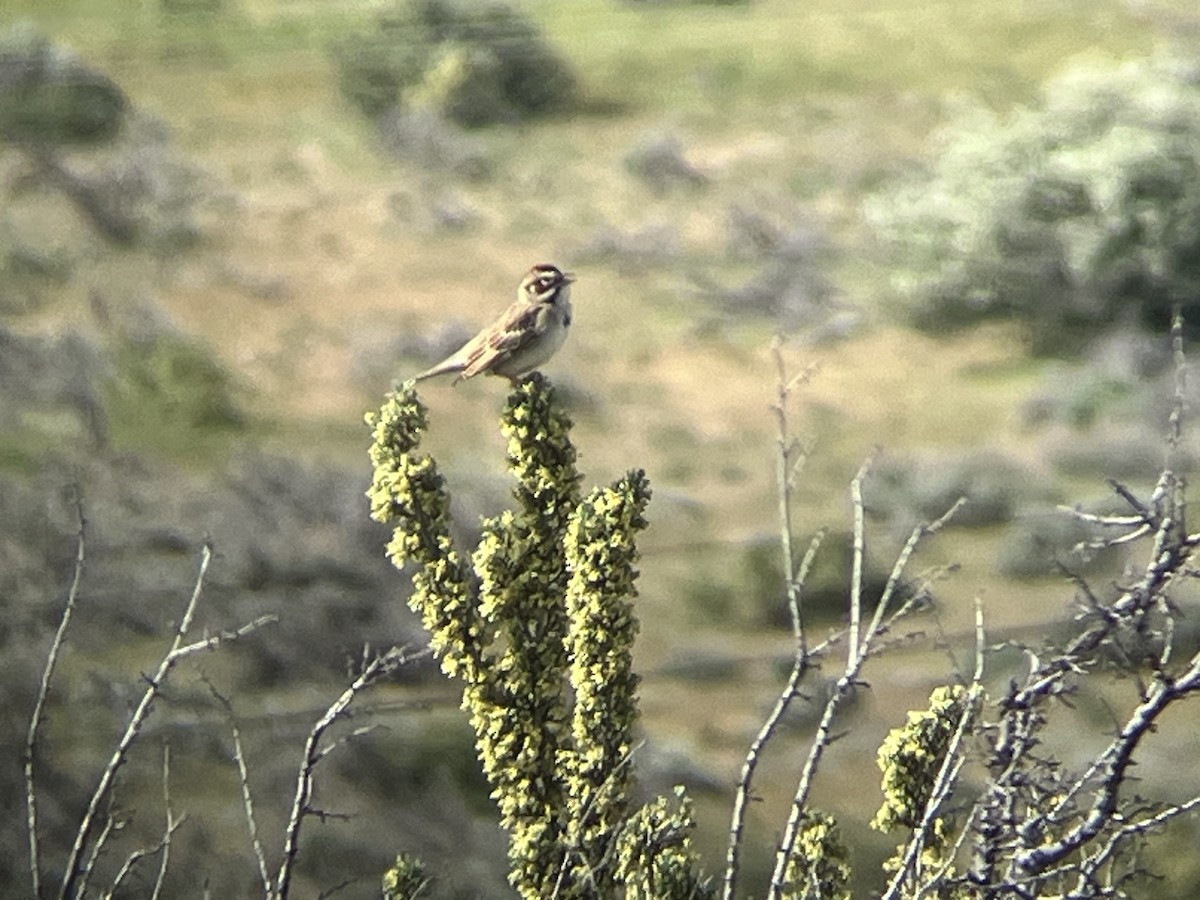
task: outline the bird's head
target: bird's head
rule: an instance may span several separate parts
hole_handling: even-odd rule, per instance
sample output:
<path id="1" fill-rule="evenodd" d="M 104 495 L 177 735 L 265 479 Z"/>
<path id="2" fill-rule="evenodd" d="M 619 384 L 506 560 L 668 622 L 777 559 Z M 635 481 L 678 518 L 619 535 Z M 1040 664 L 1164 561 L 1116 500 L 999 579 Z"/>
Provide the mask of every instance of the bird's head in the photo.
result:
<path id="1" fill-rule="evenodd" d="M 575 281 L 574 275 L 563 272 L 551 263 L 534 265 L 521 283 L 521 296 L 530 303 L 554 303 L 566 294 L 569 285 Z"/>

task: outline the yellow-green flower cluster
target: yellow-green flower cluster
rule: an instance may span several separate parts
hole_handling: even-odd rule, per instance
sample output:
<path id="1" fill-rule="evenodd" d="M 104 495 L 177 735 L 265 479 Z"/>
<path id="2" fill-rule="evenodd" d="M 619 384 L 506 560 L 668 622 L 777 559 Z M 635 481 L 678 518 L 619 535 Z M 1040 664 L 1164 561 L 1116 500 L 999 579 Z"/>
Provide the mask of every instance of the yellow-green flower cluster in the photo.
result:
<path id="1" fill-rule="evenodd" d="M 632 644 L 638 628 L 630 600 L 635 594 L 636 533 L 645 527 L 644 511 L 651 495 L 644 473 L 637 471 L 580 501 L 570 418 L 555 405 L 551 384 L 537 374 L 526 378 L 510 396 L 501 420 L 518 508 L 486 520 L 469 568 L 454 548 L 449 532 L 449 497 L 433 459 L 416 452 L 427 418 L 410 382 L 390 396 L 378 414 L 367 417 L 373 430 L 371 515 L 396 527 L 387 553 L 396 565 L 414 564 L 412 605 L 420 614 L 445 671 L 464 679 L 463 703 L 476 734 L 477 750 L 509 838 L 510 880 L 522 898 L 592 898 L 625 897 L 701 897 L 690 841 L 692 815 L 685 799 L 676 811 L 660 800 L 627 820 L 637 679 L 632 672 Z M 388 883 L 402 883 L 399 862 Z"/>
<path id="2" fill-rule="evenodd" d="M 786 900 L 846 900 L 850 897 L 849 882 L 851 872 L 848 847 L 834 818 L 820 811 L 811 809 L 804 812 L 794 851 L 788 863 L 782 897 Z"/>
<path id="3" fill-rule="evenodd" d="M 578 505 L 568 529 L 566 547 L 571 576 L 566 595 L 571 684 L 576 695 L 571 721 L 573 745 L 564 755 L 569 809 L 568 844 L 579 851 L 571 864 L 580 872 L 602 873 L 617 828 L 626 813 L 626 800 L 631 777 L 632 730 L 637 716 L 636 691 L 638 680 L 632 669 L 632 649 L 637 627 L 630 599 L 636 595 L 636 533 L 647 525 L 643 514 L 650 498 L 650 487 L 643 471 L 633 471 L 609 488 L 597 489 Z"/>
<path id="4" fill-rule="evenodd" d="M 925 811 L 952 742 L 970 703 L 968 690 L 959 685 L 940 687 L 934 690 L 927 710 L 909 711 L 905 725 L 890 732 L 878 751 L 878 765 L 883 773 L 882 786 L 885 799 L 870 826 L 883 832 L 898 827 L 915 830 L 921 827 Z M 928 895 L 948 900 L 972 900 L 976 896 L 971 886 L 960 881 L 950 863 L 951 826 L 943 816 L 934 816 L 919 836 L 918 853 L 913 854 L 907 838 L 901 841 L 895 854 L 882 864 L 885 874 L 902 876 L 901 897 Z M 938 882 L 935 889 L 927 880 L 931 873 L 937 873 Z"/>
<path id="5" fill-rule="evenodd" d="M 871 823 L 871 827 L 885 832 L 897 826 L 913 829 L 919 826 L 949 745 L 964 714 L 967 701 L 967 690 L 959 685 L 938 687 L 931 693 L 929 709 L 909 711 L 905 726 L 891 730 L 879 748 L 877 762 L 883 774 L 882 783 L 884 802 Z M 926 847 L 932 850 L 938 849 L 943 841 L 944 824 L 940 819 L 934 822 L 933 833 L 925 836 Z"/>
<path id="6" fill-rule="evenodd" d="M 374 437 L 370 452 L 374 476 L 368 493 L 372 519 L 395 527 L 386 552 L 398 569 L 411 562 L 416 565 L 409 604 L 431 636 L 431 644 L 447 676 L 461 675 L 469 681 L 478 677 L 481 666 L 481 622 L 466 567 L 453 545 L 449 529 L 449 497 L 434 459 L 416 452 L 428 419 L 425 408 L 418 399 L 411 381 L 387 396 L 379 412 L 365 417 Z"/>
<path id="7" fill-rule="evenodd" d="M 616 859 L 616 878 L 624 889 L 624 894 L 613 893 L 601 896 L 622 896 L 627 900 L 703 900 L 716 896 L 710 886 L 699 877 L 698 859 L 691 840 L 695 822 L 691 802 L 680 786 L 674 790 L 679 804 L 673 808 L 667 799 L 659 797 L 627 818 L 618 837 Z"/>
<path id="8" fill-rule="evenodd" d="M 487 520 L 472 562 L 479 579 L 480 611 L 498 638 L 499 652 L 491 666 L 492 682 L 464 696 L 476 733 L 481 760 L 500 810 L 502 824 L 509 831 L 513 884 L 527 896 L 541 896 L 546 883 L 552 884 L 562 865 L 562 835 L 565 828 L 559 755 L 567 732 L 565 610 L 567 571 L 564 543 L 569 516 L 578 502 L 578 475 L 569 417 L 555 405 L 552 385 L 539 374 L 533 374 L 510 395 L 501 419 L 519 510 Z"/>
<path id="9" fill-rule="evenodd" d="M 397 858 L 393 867 L 385 872 L 382 882 L 382 892 L 384 900 L 416 900 L 428 885 L 429 880 L 419 859 L 402 852 Z"/>
<path id="10" fill-rule="evenodd" d="M 571 419 L 557 404 L 552 386 L 539 372 L 526 377 L 509 397 L 501 421 L 501 430 L 507 441 L 508 462 L 517 482 L 514 494 L 526 514 L 534 514 L 550 528 L 565 529 L 567 521 L 578 501 L 580 476 L 576 469 L 576 451 L 570 440 Z"/>

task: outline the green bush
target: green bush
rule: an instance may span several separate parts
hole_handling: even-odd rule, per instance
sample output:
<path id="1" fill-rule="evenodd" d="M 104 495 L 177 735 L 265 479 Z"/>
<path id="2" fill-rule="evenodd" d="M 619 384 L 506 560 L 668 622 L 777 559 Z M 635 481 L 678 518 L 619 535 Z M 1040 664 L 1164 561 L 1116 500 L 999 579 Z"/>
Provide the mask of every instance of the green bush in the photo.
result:
<path id="1" fill-rule="evenodd" d="M 124 339 L 118 348 L 115 359 L 116 375 L 111 385 L 109 399 L 116 417 L 127 428 L 137 431 L 148 429 L 176 430 L 185 433 L 193 431 L 237 429 L 244 427 L 245 419 L 237 401 L 234 379 L 211 352 L 193 339 L 166 332 L 146 339 Z"/>
<path id="2" fill-rule="evenodd" d="M 368 117 L 375 118 L 398 106 L 432 109 L 460 125 L 472 127 L 527 118 L 567 108 L 576 90 L 576 78 L 570 66 L 543 38 L 537 26 L 521 12 L 503 3 L 460 4 L 444 0 L 403 0 L 378 16 L 372 29 L 339 42 L 332 48 L 342 93 Z"/>
<path id="3" fill-rule="evenodd" d="M 113 138 L 121 129 L 128 106 L 126 96 L 115 83 L 103 74 L 87 67 L 72 54 L 29 27 L 17 26 L 0 37 L 0 139 L 28 145 L 81 145 L 103 143 Z"/>
<path id="4" fill-rule="evenodd" d="M 475 127 L 493 123 L 507 105 L 500 78 L 501 66 L 499 58 L 487 48 L 447 42 L 437 54 L 421 81 L 408 96 L 413 107 L 435 110 L 452 121 L 467 127 Z"/>
<path id="5" fill-rule="evenodd" d="M 427 65 L 434 35 L 425 17 L 415 3 L 399 3 L 378 14 L 372 30 L 345 38 L 332 47 L 340 92 L 365 115 L 374 119 L 399 103 L 401 90 L 419 82 Z"/>
<path id="6" fill-rule="evenodd" d="M 897 252 L 895 284 L 905 299 L 908 319 L 923 330 L 946 331 L 986 319 L 1011 319 L 1027 325 L 1030 347 L 1039 353 L 1073 353 L 1099 332 L 1117 322 L 1132 322 L 1162 332 L 1173 303 L 1182 302 L 1190 322 L 1200 321 L 1195 297 L 1200 286 L 1200 72 L 1192 65 L 1160 57 L 1113 67 L 1079 66 L 1047 84 L 1039 103 L 1005 118 L 975 106 L 965 107 L 941 133 L 936 160 L 924 171 L 867 200 L 866 216 Z"/>

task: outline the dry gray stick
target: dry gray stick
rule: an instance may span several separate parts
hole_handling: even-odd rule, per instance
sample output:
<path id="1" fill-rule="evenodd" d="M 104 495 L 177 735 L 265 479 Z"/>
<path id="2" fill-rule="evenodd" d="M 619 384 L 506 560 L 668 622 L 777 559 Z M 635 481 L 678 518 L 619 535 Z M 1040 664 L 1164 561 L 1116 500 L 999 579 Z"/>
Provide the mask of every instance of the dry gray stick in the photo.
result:
<path id="1" fill-rule="evenodd" d="M 192 592 L 169 650 L 163 657 L 155 673 L 147 679 L 147 686 L 97 784 L 78 829 L 67 862 L 59 895 L 61 900 L 71 900 L 85 893 L 90 866 L 85 867 L 82 863 L 84 853 L 92 837 L 101 807 L 109 801 L 117 773 L 126 760 L 131 748 L 139 736 L 163 685 L 178 662 L 189 655 L 218 647 L 222 643 L 239 638 L 275 620 L 275 616 L 263 616 L 231 632 L 223 632 L 186 645 L 183 642 L 192 624 L 212 554 L 212 547 L 206 543 L 202 551 L 199 569 Z M 92 854 L 94 859 L 104 843 L 98 838 Z"/>
<path id="2" fill-rule="evenodd" d="M 810 659 L 807 648 L 801 599 L 802 588 L 824 535 L 823 531 L 814 537 L 798 571 L 796 566 L 792 518 L 792 494 L 795 476 L 805 457 L 803 453 L 793 455 L 797 446 L 789 425 L 788 409 L 792 391 L 811 376 L 815 370 L 812 366 L 789 378 L 782 350 L 782 339 L 777 337 L 772 347 L 777 373 L 777 396 L 772 408 L 777 423 L 776 481 L 781 550 L 785 571 L 784 591 L 792 623 L 795 645 L 792 668 L 787 683 L 749 749 L 739 779 L 728 840 L 722 900 L 733 900 L 738 874 L 740 852 L 752 780 L 763 748 L 786 713 L 809 666 Z"/>
<path id="3" fill-rule="evenodd" d="M 851 575 L 847 671 L 858 668 L 858 657 L 861 648 L 860 640 L 863 574 L 865 554 L 865 508 L 862 492 L 862 484 L 873 462 L 874 452 L 864 462 L 851 482 L 851 491 L 854 513 L 852 570 Z"/>
<path id="4" fill-rule="evenodd" d="M 1174 366 L 1174 391 L 1172 408 L 1168 421 L 1168 458 L 1167 467 L 1175 469 L 1182 438 L 1182 428 L 1187 406 L 1187 370 L 1184 340 L 1184 323 L 1182 308 L 1178 303 L 1173 306 L 1170 333 Z"/>
<path id="5" fill-rule="evenodd" d="M 162 837 L 154 847 L 137 849 L 128 855 L 114 878 L 111 887 L 103 894 L 104 900 L 112 900 L 121 885 L 141 860 L 156 854 L 161 854 L 159 870 L 151 896 L 151 900 L 156 900 L 160 896 L 169 862 L 169 848 L 173 834 L 186 821 L 186 816 L 175 819 L 170 804 L 169 779 L 169 745 L 164 744 L 163 774 L 164 796 L 166 811 L 166 823 Z"/>
<path id="6" fill-rule="evenodd" d="M 925 537 L 941 531 L 968 500 L 960 496 L 942 516 L 934 522 L 916 527 L 898 554 L 868 627 L 866 636 L 863 640 L 863 655 L 867 655 L 877 636 L 887 630 L 884 626 L 884 615 L 900 586 L 900 580 L 920 541 Z M 935 571 L 943 573 L 954 569 L 943 567 Z M 929 576 L 929 583 L 936 579 L 936 575 Z M 920 597 L 923 592 L 917 592 L 915 596 Z"/>
<path id="7" fill-rule="evenodd" d="M 796 790 L 782 840 L 777 848 L 775 865 L 768 894 L 769 900 L 779 900 L 785 885 L 787 867 L 795 846 L 812 782 L 821 759 L 831 740 L 833 722 L 842 703 L 855 687 L 861 665 L 859 653 L 859 632 L 861 617 L 862 560 L 865 553 L 865 530 L 861 486 L 872 462 L 869 457 L 859 469 L 851 485 L 851 491 L 855 507 L 853 546 L 854 558 L 849 602 L 850 614 L 847 642 L 847 662 L 843 674 L 838 680 L 825 706 Z"/>
<path id="8" fill-rule="evenodd" d="M 171 806 L 170 783 L 170 743 L 164 743 L 163 750 L 163 765 L 162 772 L 163 794 L 166 822 L 165 830 L 162 842 L 162 852 L 159 870 L 151 896 L 151 900 L 157 900 L 161 895 L 169 864 L 171 839 L 174 832 L 182 823 L 182 819 L 176 820 Z"/>
<path id="9" fill-rule="evenodd" d="M 369 662 L 350 686 L 334 701 L 309 732 L 305 745 L 297 777 L 296 790 L 285 836 L 283 857 L 277 875 L 273 897 L 277 900 L 286 900 L 289 894 L 292 876 L 299 849 L 300 832 L 304 819 L 315 811 L 311 806 L 315 766 L 342 740 L 322 749 L 320 742 L 328 728 L 348 713 L 349 708 L 359 694 L 406 663 L 430 654 L 429 647 L 410 656 L 403 648 L 392 647 L 385 653 Z"/>
<path id="10" fill-rule="evenodd" d="M 763 749 L 774 733 L 799 690 L 799 686 L 810 665 L 812 656 L 807 652 L 802 636 L 798 641 L 788 681 L 751 744 L 740 774 L 727 846 L 726 865 L 722 894 L 723 900 L 734 900 L 741 844 L 743 839 L 746 814 L 751 796 L 751 784 Z M 812 540 L 801 564 L 796 580 L 803 585 L 824 535 L 821 531 Z M 799 624 L 800 618 L 796 616 L 793 621 Z"/>
<path id="11" fill-rule="evenodd" d="M 103 818 L 103 825 L 97 838 L 93 845 L 88 857 L 82 868 L 80 883 L 85 889 L 89 879 L 107 844 L 109 837 L 115 832 L 121 831 L 125 826 L 126 822 L 115 818 L 107 813 Z M 80 898 L 85 896 L 81 888 Z"/>
<path id="12" fill-rule="evenodd" d="M 234 759 L 238 768 L 241 793 L 253 852 L 255 856 L 265 897 L 269 899 L 271 895 L 271 884 L 263 847 L 259 837 L 249 781 L 248 768 L 237 721 L 234 715 L 232 704 L 212 683 L 205 679 L 210 691 L 214 697 L 225 709 L 231 728 L 234 745 Z"/>
<path id="13" fill-rule="evenodd" d="M 85 539 L 86 523 L 81 502 L 77 502 L 78 531 L 75 564 L 64 610 L 50 647 L 37 694 L 28 732 L 24 752 L 25 797 L 26 801 L 29 859 L 33 897 L 41 898 L 41 887 L 35 775 L 35 760 L 40 729 L 45 717 L 45 706 L 48 698 L 51 682 L 60 652 L 76 606 L 85 560 Z"/>
<path id="14" fill-rule="evenodd" d="M 875 639 L 881 634 L 889 630 L 894 622 L 910 613 L 923 600 L 924 590 L 915 592 L 884 620 L 882 611 L 878 608 L 859 647 L 853 646 L 855 636 L 852 631 L 848 638 L 847 663 L 827 702 L 799 779 L 784 834 L 776 850 L 776 858 L 768 893 L 769 900 L 780 900 L 785 886 L 787 867 L 795 848 L 812 784 L 824 753 L 832 742 L 832 726 L 841 706 L 859 684 L 862 667 L 871 655 Z M 898 585 L 904 568 L 920 540 L 941 530 L 961 504 L 961 499 L 945 514 L 932 524 L 916 526 L 898 557 L 889 576 L 888 585 Z M 861 504 L 861 491 L 855 493 L 856 510 L 854 544 L 856 555 L 865 552 L 864 520 L 857 509 Z M 852 586 L 850 600 L 852 623 L 855 607 L 861 608 L 861 582 L 857 590 Z M 886 590 L 878 605 L 885 607 L 890 597 Z M 865 477 L 867 467 L 865 463 L 855 480 Z"/>

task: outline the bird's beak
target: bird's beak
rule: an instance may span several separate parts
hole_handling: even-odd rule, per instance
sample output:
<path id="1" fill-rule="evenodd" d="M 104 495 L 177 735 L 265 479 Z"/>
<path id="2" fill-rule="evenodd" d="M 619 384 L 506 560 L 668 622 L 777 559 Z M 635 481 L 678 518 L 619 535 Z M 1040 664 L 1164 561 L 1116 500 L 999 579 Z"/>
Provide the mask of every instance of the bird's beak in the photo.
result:
<path id="1" fill-rule="evenodd" d="M 563 273 L 563 277 L 564 283 L 569 284 L 573 283 L 577 280 L 575 275 L 572 273 Z"/>

